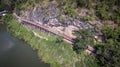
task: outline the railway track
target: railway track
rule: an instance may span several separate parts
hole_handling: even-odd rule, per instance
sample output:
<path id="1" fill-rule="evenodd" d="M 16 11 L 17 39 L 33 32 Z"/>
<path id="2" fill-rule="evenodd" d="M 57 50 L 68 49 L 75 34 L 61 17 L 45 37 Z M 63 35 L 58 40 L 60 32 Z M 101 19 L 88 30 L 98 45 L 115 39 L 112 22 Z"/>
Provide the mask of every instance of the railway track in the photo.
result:
<path id="1" fill-rule="evenodd" d="M 13 14 L 17 20 L 23 21 L 20 23 L 24 23 L 22 24 L 26 23 L 29 24 L 38 28 L 46 31 L 57 35 L 62 37 L 70 43 L 74 44 L 72 43 L 74 43 L 74 39 L 70 37 L 69 36 L 62 33 L 56 32 L 53 30 L 48 27 L 50 26 L 44 26 L 40 24 L 27 20 L 16 15 L 16 13 L 13 13 Z"/>

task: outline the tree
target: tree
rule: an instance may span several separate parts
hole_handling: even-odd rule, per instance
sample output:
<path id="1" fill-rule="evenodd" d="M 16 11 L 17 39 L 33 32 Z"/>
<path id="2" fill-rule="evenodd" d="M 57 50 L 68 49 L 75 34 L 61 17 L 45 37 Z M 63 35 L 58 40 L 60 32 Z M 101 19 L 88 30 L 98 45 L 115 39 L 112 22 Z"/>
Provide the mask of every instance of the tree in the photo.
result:
<path id="1" fill-rule="evenodd" d="M 98 61 L 99 59 L 99 65 L 103 67 L 119 67 L 120 66 L 119 62 L 120 64 L 120 27 L 113 29 L 107 26 L 108 27 L 104 27 L 102 30 L 103 33 L 106 39 L 106 41 L 105 42 L 101 44 L 97 44 L 95 47 L 97 51 L 98 56 L 97 57 Z"/>
<path id="2" fill-rule="evenodd" d="M 94 45 L 93 38 L 93 33 L 89 30 L 91 29 L 89 29 L 85 30 L 75 31 L 75 35 L 78 37 L 75 39 L 75 45 L 74 43 L 73 49 L 78 53 L 79 53 L 84 50 L 87 49 L 88 45 Z"/>

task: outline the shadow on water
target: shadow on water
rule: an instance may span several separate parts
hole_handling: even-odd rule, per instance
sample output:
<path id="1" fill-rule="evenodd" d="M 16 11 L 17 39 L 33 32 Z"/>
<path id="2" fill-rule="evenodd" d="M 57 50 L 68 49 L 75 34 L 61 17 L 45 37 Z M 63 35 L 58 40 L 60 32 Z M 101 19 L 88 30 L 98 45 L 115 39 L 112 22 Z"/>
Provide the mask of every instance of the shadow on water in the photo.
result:
<path id="1" fill-rule="evenodd" d="M 6 27 L 4 25 L 0 25 L 0 67 L 50 67 L 50 65 L 45 63 L 40 60 L 39 59 L 37 53 L 33 51 L 31 47 L 22 41 L 12 36 L 11 36 L 9 32 L 7 32 Z"/>

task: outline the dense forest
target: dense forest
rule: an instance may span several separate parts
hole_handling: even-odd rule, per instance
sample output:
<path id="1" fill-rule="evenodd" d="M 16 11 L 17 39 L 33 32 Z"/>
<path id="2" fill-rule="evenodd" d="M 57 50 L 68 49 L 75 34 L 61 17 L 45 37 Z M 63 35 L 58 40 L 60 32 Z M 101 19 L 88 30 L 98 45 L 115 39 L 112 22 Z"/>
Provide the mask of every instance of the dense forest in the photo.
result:
<path id="1" fill-rule="evenodd" d="M 7 23 L 10 30 L 13 33 L 21 39 L 25 40 L 27 42 L 35 49 L 39 52 L 41 51 L 41 49 L 48 47 L 47 50 L 40 54 L 38 54 L 46 57 L 44 58 L 45 62 L 47 62 L 53 64 L 54 67 L 62 67 L 62 65 L 66 67 L 73 65 L 75 61 L 77 62 L 75 63 L 76 67 L 83 67 L 85 64 L 85 67 L 118 67 L 120 66 L 119 62 L 120 64 L 120 0 L 55 0 L 58 3 L 58 8 L 67 15 L 72 17 L 75 18 L 78 16 L 79 11 L 84 8 L 85 9 L 89 10 L 88 15 L 90 16 L 85 16 L 83 17 L 79 16 L 79 18 L 82 18 L 87 21 L 95 21 L 92 19 L 99 20 L 100 20 L 103 25 L 100 29 L 99 29 L 102 34 L 104 38 L 104 41 L 94 43 L 94 33 L 90 30 L 88 29 L 77 31 L 74 33 L 77 37 L 73 46 L 73 49 L 74 51 L 72 51 L 71 46 L 69 46 L 60 39 L 59 38 L 54 40 L 54 42 L 50 41 L 47 42 L 43 40 L 39 41 L 37 37 L 30 38 L 34 35 L 32 33 L 28 33 L 28 31 L 23 28 L 23 26 L 16 23 L 17 21 L 13 19 L 11 14 L 13 11 L 17 11 L 15 12 L 19 14 L 21 13 L 18 11 L 25 10 L 26 10 L 35 6 L 35 4 L 39 4 L 43 5 L 43 2 L 44 0 L 0 0 L 0 11 L 6 10 L 11 15 L 7 15 L 3 17 L 0 17 L 0 23 L 8 22 L 10 23 Z M 95 48 L 95 50 L 94 54 L 88 55 L 84 55 L 84 53 L 83 51 L 88 48 L 86 47 L 89 45 L 90 45 Z M 58 59 L 55 58 L 59 56 L 56 56 L 61 54 L 63 54 L 62 56 L 64 60 L 65 63 L 61 63 L 59 60 L 62 58 Z M 54 56 L 50 54 L 50 59 L 46 58 L 51 52 L 48 51 L 55 48 L 57 48 L 56 50 L 52 50 L 54 54 L 56 57 L 52 57 Z M 45 46 L 37 44 L 35 47 L 34 42 L 38 42 L 38 43 L 43 42 L 44 45 L 45 43 Z M 71 61 L 75 58 L 76 59 L 75 55 L 77 58 L 87 58 L 85 59 L 78 59 L 79 61 L 74 60 L 74 61 Z M 63 50 L 57 47 L 62 47 L 62 43 L 63 44 L 65 50 L 61 51 Z M 27 33 L 27 36 L 21 36 L 25 33 Z M 53 0 L 46 0 L 46 2 L 53 1 L 55 1 Z M 64 53 L 58 53 L 54 51 L 62 52 Z M 51 46 L 49 46 L 46 44 L 51 44 Z M 48 54 L 44 54 L 44 52 L 47 52 Z M 69 56 L 65 54 L 68 53 L 69 55 Z M 93 13 L 89 13 L 92 11 L 93 11 Z M 113 22 L 113 24 L 110 23 Z M 66 65 L 69 64 L 71 65 Z M 46 56 L 44 55 L 48 55 Z M 112 22 L 109 22 L 110 21 Z M 18 32 L 15 32 L 16 31 Z M 29 40 L 30 39 L 32 40 Z M 37 41 L 34 41 L 35 40 Z M 30 44 L 31 43 L 33 44 Z M 75 51 L 75 54 L 74 53 Z M 85 57 L 82 57 L 83 56 Z"/>

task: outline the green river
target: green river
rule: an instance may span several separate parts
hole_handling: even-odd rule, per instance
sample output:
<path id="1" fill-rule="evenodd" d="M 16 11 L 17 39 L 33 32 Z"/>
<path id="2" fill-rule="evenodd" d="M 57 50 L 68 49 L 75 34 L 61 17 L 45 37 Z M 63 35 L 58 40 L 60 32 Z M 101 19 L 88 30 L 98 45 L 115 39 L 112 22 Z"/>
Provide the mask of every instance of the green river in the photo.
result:
<path id="1" fill-rule="evenodd" d="M 50 67 L 50 65 L 43 62 L 39 59 L 36 52 L 32 50 L 32 48 L 24 42 L 23 41 L 18 39 L 14 37 L 9 33 L 4 25 L 2 25 L 4 26 L 0 25 L 0 67 Z"/>

